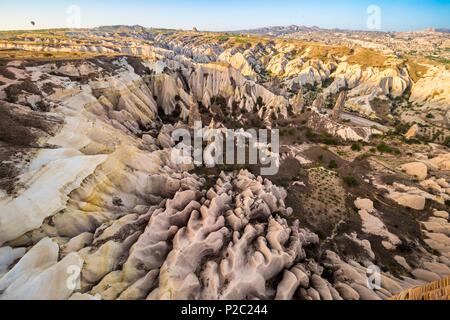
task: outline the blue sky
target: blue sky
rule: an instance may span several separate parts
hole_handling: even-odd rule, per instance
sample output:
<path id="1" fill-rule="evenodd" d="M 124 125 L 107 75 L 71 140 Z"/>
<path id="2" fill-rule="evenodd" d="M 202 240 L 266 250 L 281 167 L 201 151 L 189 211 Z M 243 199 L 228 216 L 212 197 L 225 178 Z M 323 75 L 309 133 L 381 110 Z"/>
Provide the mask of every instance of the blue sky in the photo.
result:
<path id="1" fill-rule="evenodd" d="M 381 29 L 385 31 L 396 30 L 417 30 L 432 26 L 450 28 L 450 0 L 333 0 L 314 1 L 310 0 L 230 0 L 226 1 L 188 0 L 95 0 L 0 0 L 0 30 L 23 29 L 32 29 L 30 21 L 36 21 L 36 28 L 66 27 L 69 16 L 66 11 L 69 6 L 76 5 L 81 8 L 81 27 L 118 24 L 138 24 L 148 27 L 156 27 L 190 29 L 194 26 L 201 30 L 223 31 L 277 25 L 288 25 L 293 24 L 331 28 L 342 28 L 367 30 L 368 6 L 377 5 L 381 10 Z"/>

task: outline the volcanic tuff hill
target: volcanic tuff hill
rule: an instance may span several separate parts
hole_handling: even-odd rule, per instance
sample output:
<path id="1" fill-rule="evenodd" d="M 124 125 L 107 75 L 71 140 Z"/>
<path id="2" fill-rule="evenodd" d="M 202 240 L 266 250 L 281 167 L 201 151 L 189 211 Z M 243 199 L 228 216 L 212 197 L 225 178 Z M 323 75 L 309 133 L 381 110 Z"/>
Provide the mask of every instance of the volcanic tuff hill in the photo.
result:
<path id="1" fill-rule="evenodd" d="M 50 30 L 0 33 L 0 299 L 36 298 L 59 299 L 387 299 L 409 289 L 436 281 L 450 275 L 450 227 L 448 214 L 450 199 L 450 73 L 446 59 L 415 52 L 391 51 L 355 42 L 325 44 L 326 31 L 315 30 L 322 38 L 304 40 L 225 33 L 188 32 L 115 26 L 84 30 Z M 170 159 L 175 143 L 170 134 L 177 128 L 191 129 L 192 121 L 201 119 L 206 128 L 277 128 L 281 135 L 280 173 L 261 178 L 258 165 L 239 166 L 222 165 L 211 168 L 178 165 Z M 367 267 L 374 265 L 382 268 L 381 287 L 371 291 L 367 286 Z M 67 288 L 67 267 L 82 268 L 79 288 Z M 448 51 L 449 34 L 433 33 L 440 51 Z M 369 42 L 376 44 L 383 35 L 372 34 Z"/>

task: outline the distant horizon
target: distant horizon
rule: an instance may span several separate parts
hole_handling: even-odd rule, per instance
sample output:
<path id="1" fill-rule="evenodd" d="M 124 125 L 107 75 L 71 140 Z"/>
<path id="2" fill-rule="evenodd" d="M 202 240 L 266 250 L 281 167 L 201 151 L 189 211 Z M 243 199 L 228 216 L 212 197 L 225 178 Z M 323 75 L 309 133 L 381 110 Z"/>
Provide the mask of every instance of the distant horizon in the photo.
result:
<path id="1" fill-rule="evenodd" d="M 286 28 L 292 26 L 302 27 L 309 28 L 318 28 L 324 30 L 337 30 L 342 31 L 365 32 L 397 33 L 402 32 L 417 32 L 424 31 L 428 29 L 443 30 L 450 30 L 450 28 L 445 27 L 433 26 L 426 27 L 421 29 L 405 30 L 398 31 L 394 30 L 373 30 L 355 29 L 335 27 L 328 28 L 315 25 L 290 24 L 288 25 L 269 25 L 250 28 L 230 30 L 202 30 L 197 28 L 199 32 L 223 33 L 255 30 L 267 28 Z M 176 28 L 153 26 L 146 26 L 139 24 L 112 24 L 110 25 L 100 25 L 88 27 L 76 28 L 61 27 L 43 28 L 35 28 L 13 29 L 0 29 L 0 32 L 23 31 L 57 30 L 77 30 L 96 29 L 104 27 L 114 27 L 118 26 L 129 27 L 133 27 L 138 26 L 147 29 L 183 31 L 192 31 L 195 26 L 191 28 Z"/>
<path id="2" fill-rule="evenodd" d="M 125 25 L 141 25 L 150 28 L 190 30 L 195 27 L 201 31 L 222 32 L 255 29 L 273 26 L 287 26 L 291 25 L 308 26 L 316 26 L 323 29 L 335 29 L 357 31 L 370 31 L 393 32 L 417 31 L 432 27 L 438 29 L 450 29 L 450 21 L 448 17 L 450 10 L 450 0 L 399 0 L 395 1 L 383 0 L 354 0 L 340 1 L 324 0 L 312 3 L 305 0 L 282 0 L 278 1 L 260 0 L 235 0 L 221 1 L 193 0 L 189 1 L 173 0 L 155 0 L 151 1 L 137 0 L 99 0 L 95 1 L 81 0 L 33 0 L 11 1 L 4 0 L 0 14 L 0 31 L 70 28 L 74 26 L 84 28 L 92 28 L 100 26 Z"/>
<path id="3" fill-rule="evenodd" d="M 412 32 L 425 31 L 429 29 L 440 30 L 450 30 L 450 28 L 437 26 L 430 26 L 420 29 L 404 30 L 400 31 L 392 30 L 371 30 L 357 29 L 334 27 L 323 27 L 316 25 L 289 24 L 287 25 L 268 25 L 250 28 L 227 30 L 204 30 L 196 28 L 199 32 L 204 32 L 221 33 L 245 31 L 256 30 L 267 28 L 287 28 L 292 26 L 310 28 L 310 29 L 315 28 L 326 30 L 352 31 L 359 32 L 381 32 L 385 33 L 396 32 Z M 0 32 L 17 31 L 28 31 L 51 30 L 76 30 L 97 29 L 107 27 L 141 27 L 147 29 L 183 31 L 192 31 L 195 26 L 191 28 L 176 28 L 156 26 L 147 26 L 139 24 L 128 24 L 118 23 L 120 24 L 99 25 L 87 27 L 75 28 L 62 27 L 42 28 L 9 29 L 0 29 Z"/>

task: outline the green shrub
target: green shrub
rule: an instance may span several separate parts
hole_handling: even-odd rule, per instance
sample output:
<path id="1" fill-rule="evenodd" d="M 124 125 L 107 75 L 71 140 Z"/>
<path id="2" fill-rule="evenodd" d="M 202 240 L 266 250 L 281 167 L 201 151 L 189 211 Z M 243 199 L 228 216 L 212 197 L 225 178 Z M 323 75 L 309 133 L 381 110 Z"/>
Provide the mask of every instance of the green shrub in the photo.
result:
<path id="1" fill-rule="evenodd" d="M 368 158 L 369 156 L 369 154 L 368 153 L 364 153 L 360 155 L 358 155 L 355 159 L 358 161 L 362 161 Z"/>
<path id="2" fill-rule="evenodd" d="M 355 187 L 359 186 L 359 181 L 358 183 L 357 179 L 352 176 L 347 176 L 343 178 L 344 183 L 349 187 Z"/>
<path id="3" fill-rule="evenodd" d="M 315 134 L 311 128 L 307 128 L 306 135 L 306 136 L 308 139 L 312 139 L 316 137 L 317 136 L 316 133 Z"/>
<path id="4" fill-rule="evenodd" d="M 336 161 L 335 160 L 331 160 L 329 164 L 329 168 L 331 169 L 335 169 L 338 168 L 338 165 Z"/>
<path id="5" fill-rule="evenodd" d="M 392 153 L 393 151 L 393 149 L 384 143 L 382 143 L 377 146 L 377 150 L 381 153 Z"/>
<path id="6" fill-rule="evenodd" d="M 351 149 L 354 151 L 358 151 L 358 152 L 362 150 L 360 149 L 362 149 L 360 144 L 358 143 L 356 143 L 352 145 Z"/>
<path id="7" fill-rule="evenodd" d="M 446 137 L 445 142 L 444 140 L 444 145 L 448 147 L 450 147 L 450 136 Z"/>
<path id="8" fill-rule="evenodd" d="M 227 36 L 220 36 L 218 39 L 218 41 L 223 42 L 228 41 L 230 38 Z"/>
<path id="9" fill-rule="evenodd" d="M 410 145 L 417 144 L 422 144 L 422 142 L 420 140 L 416 139 L 405 139 L 403 140 L 406 144 Z"/>
<path id="10" fill-rule="evenodd" d="M 395 134 L 402 135 L 408 132 L 410 125 L 405 123 L 398 123 L 395 127 Z"/>
<path id="11" fill-rule="evenodd" d="M 333 138 L 328 136 L 324 136 L 323 138 L 322 136 L 322 143 L 326 144 L 327 145 L 336 145 L 338 144 L 337 140 Z"/>
<path id="12" fill-rule="evenodd" d="M 281 128 L 280 130 L 280 134 L 283 136 L 294 136 L 295 134 L 295 128 L 290 127 L 288 128 Z"/>

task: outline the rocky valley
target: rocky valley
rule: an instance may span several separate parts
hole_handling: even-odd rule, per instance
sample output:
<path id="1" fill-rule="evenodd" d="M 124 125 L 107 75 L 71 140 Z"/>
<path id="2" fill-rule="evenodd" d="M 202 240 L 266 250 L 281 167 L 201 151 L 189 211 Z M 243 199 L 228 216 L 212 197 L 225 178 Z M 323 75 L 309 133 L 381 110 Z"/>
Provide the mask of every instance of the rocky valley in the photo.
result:
<path id="1" fill-rule="evenodd" d="M 434 31 L 414 36 L 421 50 L 403 50 L 406 34 L 352 34 L 345 37 L 330 36 L 331 31 L 291 28 L 290 32 L 265 30 L 225 33 L 148 29 L 141 27 L 115 26 L 90 29 L 0 32 L 0 299 L 146 300 L 242 300 L 247 299 L 320 300 L 449 299 L 450 253 L 450 70 L 447 58 L 433 58 L 420 43 L 423 36 L 434 51 L 449 53 L 449 33 Z M 279 133 L 280 151 L 258 144 L 258 150 L 276 157 L 277 174 L 262 174 L 263 163 L 205 165 L 196 161 L 178 162 L 177 157 L 193 157 L 177 150 L 176 131 L 193 132 L 198 121 L 205 136 L 212 130 L 243 132 L 248 129 L 261 129 Z M 385 38 L 393 39 L 388 47 L 379 47 Z M 346 41 L 326 41 L 332 37 Z"/>

